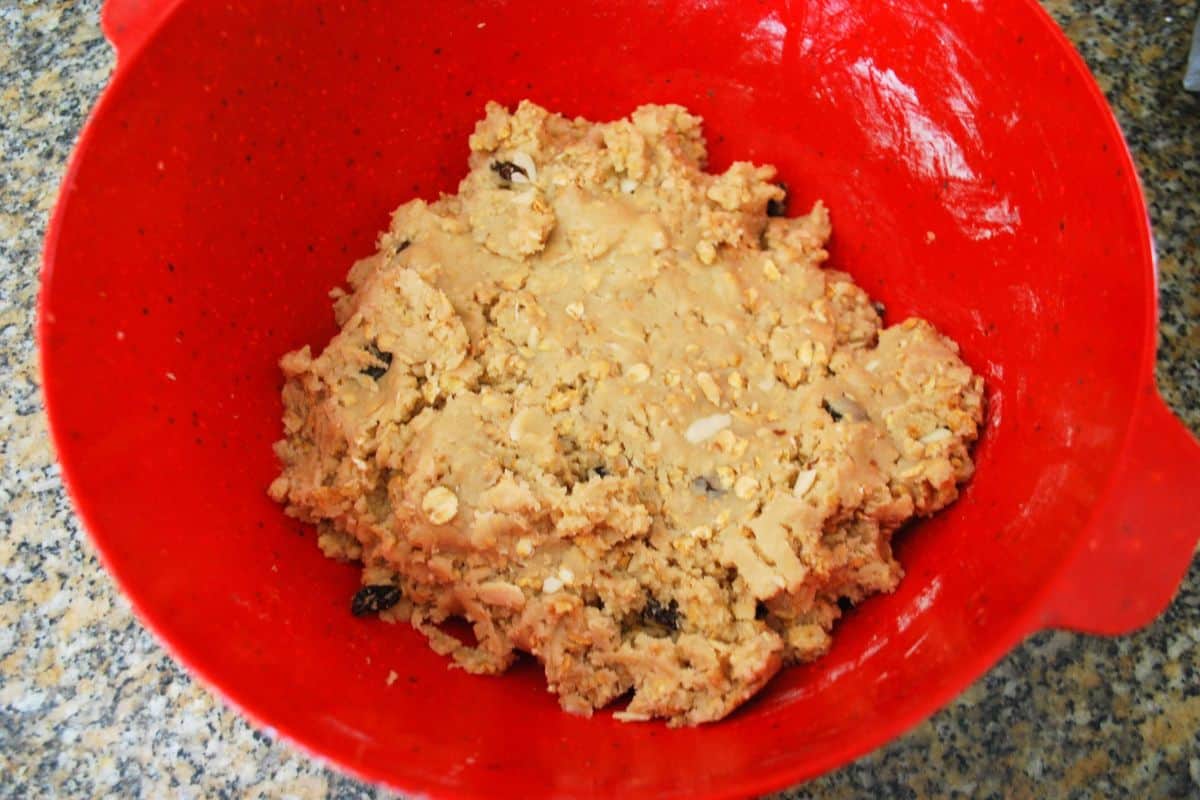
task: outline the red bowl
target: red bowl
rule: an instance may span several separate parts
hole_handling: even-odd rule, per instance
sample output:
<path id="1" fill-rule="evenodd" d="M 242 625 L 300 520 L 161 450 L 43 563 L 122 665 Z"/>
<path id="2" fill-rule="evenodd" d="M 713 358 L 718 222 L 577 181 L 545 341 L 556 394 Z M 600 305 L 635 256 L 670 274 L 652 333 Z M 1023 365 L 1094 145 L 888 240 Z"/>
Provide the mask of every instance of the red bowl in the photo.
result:
<path id="1" fill-rule="evenodd" d="M 408 791 L 447 796 L 736 796 L 782 787 L 850 761 L 930 715 L 1030 632 L 1052 625 L 1114 634 L 1146 623 L 1166 605 L 1187 565 L 1198 533 L 1200 449 L 1162 404 L 1152 381 L 1156 325 L 1155 265 L 1144 204 L 1127 149 L 1099 91 L 1062 35 L 1033 1 L 630 0 L 296 3 L 112 0 L 104 24 L 119 50 L 118 69 L 79 142 L 47 237 L 39 331 L 47 405 L 68 488 L 102 558 L 147 624 L 185 666 L 254 719 L 358 776 Z M 923 315 L 955 339 L 989 386 L 989 414 L 975 479 L 953 509 L 903 535 L 898 553 L 909 575 L 893 595 L 873 598 L 841 623 L 832 653 L 815 664 L 785 671 L 754 701 L 723 723 L 685 731 L 562 714 L 533 664 L 496 679 L 453 671 L 411 629 L 348 616 L 358 570 L 322 558 L 311 531 L 287 519 L 264 493 L 277 468 L 269 446 L 280 434 L 278 355 L 304 343 L 322 344 L 334 330 L 328 294 L 402 201 L 452 190 L 465 171 L 466 139 L 488 98 L 512 103 L 524 97 L 567 113 L 609 120 L 647 102 L 681 102 L 705 117 L 715 170 L 737 157 L 778 164 L 800 207 L 823 197 L 835 217 L 834 261 L 889 307 L 889 320 Z"/>

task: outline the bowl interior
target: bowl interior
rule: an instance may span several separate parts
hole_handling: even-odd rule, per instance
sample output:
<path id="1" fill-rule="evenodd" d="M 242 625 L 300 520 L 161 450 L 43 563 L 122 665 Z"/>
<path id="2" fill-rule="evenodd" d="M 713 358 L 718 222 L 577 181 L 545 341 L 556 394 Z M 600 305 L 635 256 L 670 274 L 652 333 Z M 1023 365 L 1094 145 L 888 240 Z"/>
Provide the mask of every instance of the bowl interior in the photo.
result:
<path id="1" fill-rule="evenodd" d="M 493 796 L 541 789 L 570 795 L 746 793 L 793 782 L 848 760 L 902 730 L 948 699 L 1024 632 L 1037 594 L 1073 542 L 1110 470 L 1152 341 L 1153 283 L 1144 211 L 1123 143 L 1097 92 L 1060 35 L 1033 3 L 683 0 L 449 1 L 432 4 L 382 2 L 277 4 L 182 2 L 143 51 L 121 68 L 82 142 L 48 241 L 41 324 L 46 397 L 68 484 L 102 556 L 142 615 L 182 661 L 259 720 L 361 775 L 411 790 Z M 488 98 L 512 104 L 525 96 L 555 110 L 605 120 L 645 102 L 679 102 L 705 117 L 713 170 L 737 158 L 777 164 L 798 209 L 824 198 L 835 219 L 834 261 L 887 306 L 889 323 L 920 314 L 957 340 L 988 381 L 990 408 L 976 479 L 952 510 L 903 534 L 898 549 L 909 576 L 894 595 L 872 599 L 845 618 L 827 658 L 781 674 L 761 697 L 720 725 L 686 731 L 561 714 L 532 663 L 490 680 L 451 670 L 408 628 L 348 616 L 357 570 L 322 558 L 310 530 L 286 518 L 264 493 L 277 469 L 269 446 L 280 434 L 278 356 L 306 342 L 320 347 L 334 331 L 328 292 L 372 245 L 395 205 L 453 189 L 465 170 L 466 139 Z"/>

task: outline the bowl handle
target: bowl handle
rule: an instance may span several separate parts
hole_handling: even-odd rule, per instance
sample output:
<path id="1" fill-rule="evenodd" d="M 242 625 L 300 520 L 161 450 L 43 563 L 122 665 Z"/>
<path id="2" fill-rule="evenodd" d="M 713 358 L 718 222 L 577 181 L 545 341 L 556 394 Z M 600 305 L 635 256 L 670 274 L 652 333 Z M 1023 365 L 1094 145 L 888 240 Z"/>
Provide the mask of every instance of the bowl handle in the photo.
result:
<path id="1" fill-rule="evenodd" d="M 1200 446 L 1185 426 L 1170 411 L 1151 382 L 1140 398 L 1123 455 L 1107 492 L 1095 510 L 1084 543 L 1053 585 L 1039 627 L 1055 627 L 1108 635 L 1124 634 L 1149 623 L 1168 606 L 1189 566 L 1200 534 Z"/>
<path id="2" fill-rule="evenodd" d="M 141 47 L 151 34 L 180 0 L 105 0 L 101 12 L 101 26 L 105 35 L 117 51 L 119 67 L 122 59 L 127 59 Z"/>

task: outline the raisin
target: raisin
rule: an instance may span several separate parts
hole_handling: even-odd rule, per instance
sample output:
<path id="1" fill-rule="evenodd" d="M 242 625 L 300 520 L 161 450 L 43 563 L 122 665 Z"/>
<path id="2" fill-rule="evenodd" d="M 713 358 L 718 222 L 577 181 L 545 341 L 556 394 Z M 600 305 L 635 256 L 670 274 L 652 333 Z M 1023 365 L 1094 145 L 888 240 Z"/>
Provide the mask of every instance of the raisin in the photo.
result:
<path id="1" fill-rule="evenodd" d="M 382 612 L 395 606 L 401 600 L 401 592 L 398 587 L 391 585 L 367 585 L 359 589 L 354 595 L 351 606 L 351 612 L 354 617 L 361 617 L 369 614 Z"/>
<path id="2" fill-rule="evenodd" d="M 767 618 L 769 614 L 769 608 L 762 602 L 760 601 L 756 603 L 755 612 L 755 620 L 763 620 Z"/>
<path id="3" fill-rule="evenodd" d="M 366 375 L 377 381 L 381 379 L 391 364 L 393 359 L 393 355 L 387 352 L 381 351 L 376 344 L 372 343 L 367 346 L 366 351 L 377 361 L 382 363 L 373 365 L 361 370 L 361 373 Z"/>
<path id="4" fill-rule="evenodd" d="M 410 247 L 412 243 L 410 240 L 405 240 L 396 247 L 395 253 L 398 254 L 404 251 Z"/>
<path id="5" fill-rule="evenodd" d="M 610 474 L 606 467 L 602 465 L 598 465 L 590 470 L 590 474 L 595 477 L 603 478 Z"/>
<path id="6" fill-rule="evenodd" d="M 724 491 L 716 482 L 709 478 L 702 476 L 694 479 L 691 484 L 692 490 L 699 494 L 702 494 L 711 498 L 718 497 L 724 494 Z"/>
<path id="7" fill-rule="evenodd" d="M 824 399 L 822 405 L 825 411 L 837 422 L 847 418 L 854 422 L 863 422 L 869 420 L 870 416 L 863 407 L 850 397 L 843 395 L 832 400 Z"/>
<path id="8" fill-rule="evenodd" d="M 850 611 L 854 607 L 854 603 L 847 597 L 838 597 L 837 603 L 840 610 L 844 613 Z"/>
<path id="9" fill-rule="evenodd" d="M 511 162 L 503 161 L 492 162 L 490 167 L 500 178 L 506 182 L 511 182 L 514 174 L 518 173 L 527 178 L 528 174 L 523 168 Z"/>
<path id="10" fill-rule="evenodd" d="M 677 601 L 672 598 L 666 606 L 653 597 L 649 597 L 642 611 L 642 617 L 646 622 L 655 624 L 674 631 L 679 629 L 679 613 Z"/>
<path id="11" fill-rule="evenodd" d="M 786 216 L 788 208 L 788 188 L 786 183 L 781 182 L 777 185 L 783 190 L 784 194 L 783 199 L 770 199 L 767 204 L 766 211 L 768 217 L 782 217 Z"/>
<path id="12" fill-rule="evenodd" d="M 877 301 L 873 301 L 872 305 L 877 314 L 881 318 L 885 317 L 886 312 L 886 306 L 884 303 Z"/>

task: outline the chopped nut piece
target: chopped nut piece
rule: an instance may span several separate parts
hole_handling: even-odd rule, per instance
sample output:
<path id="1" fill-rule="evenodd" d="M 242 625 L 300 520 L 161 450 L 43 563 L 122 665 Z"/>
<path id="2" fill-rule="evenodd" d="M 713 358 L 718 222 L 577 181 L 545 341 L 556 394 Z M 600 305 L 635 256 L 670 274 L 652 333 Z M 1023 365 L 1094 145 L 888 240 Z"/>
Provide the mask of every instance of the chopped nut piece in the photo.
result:
<path id="1" fill-rule="evenodd" d="M 760 487 L 759 481 L 752 477 L 748 476 L 743 476 L 738 478 L 734 485 L 734 493 L 739 499 L 747 500 L 753 497 L 758 491 Z"/>
<path id="2" fill-rule="evenodd" d="M 924 444 L 932 444 L 950 439 L 953 433 L 947 428 L 937 428 L 921 437 L 920 441 Z"/>
<path id="3" fill-rule="evenodd" d="M 597 360 L 591 362 L 588 367 L 588 375 L 594 380 L 602 380 L 610 375 L 611 371 L 611 364 L 604 360 Z"/>
<path id="4" fill-rule="evenodd" d="M 803 497 L 812 488 L 815 483 L 817 475 L 816 470 L 811 469 L 807 469 L 799 472 L 793 486 L 793 494 L 797 497 Z"/>
<path id="5" fill-rule="evenodd" d="M 721 401 L 721 396 L 719 387 L 709 372 L 699 372 L 696 376 L 696 381 L 705 397 L 714 405 L 720 406 Z"/>
<path id="6" fill-rule="evenodd" d="M 650 368 L 647 364 L 639 362 L 629 367 L 626 374 L 634 383 L 642 383 L 649 379 L 651 372 Z"/>
<path id="7" fill-rule="evenodd" d="M 457 515 L 459 505 L 457 496 L 447 488 L 440 485 L 427 491 L 422 501 L 422 508 L 430 522 L 440 525 L 449 522 Z"/>
<path id="8" fill-rule="evenodd" d="M 720 432 L 712 439 L 713 444 L 719 451 L 728 452 L 732 452 L 735 448 L 739 440 L 728 427 Z"/>

